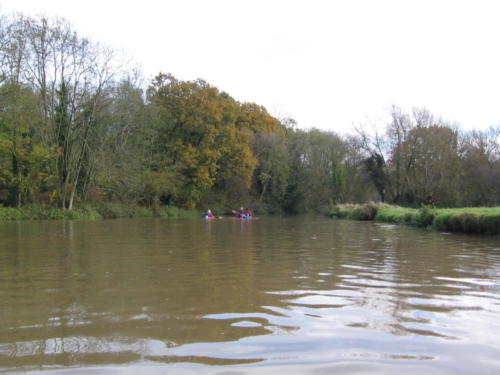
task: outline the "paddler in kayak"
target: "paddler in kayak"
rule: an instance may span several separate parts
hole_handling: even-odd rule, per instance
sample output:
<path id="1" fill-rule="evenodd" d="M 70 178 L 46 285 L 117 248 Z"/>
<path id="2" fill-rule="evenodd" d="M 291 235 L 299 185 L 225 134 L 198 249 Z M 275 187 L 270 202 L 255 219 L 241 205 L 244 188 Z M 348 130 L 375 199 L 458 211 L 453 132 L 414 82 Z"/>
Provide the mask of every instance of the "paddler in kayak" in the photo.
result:
<path id="1" fill-rule="evenodd" d="M 203 215 L 203 217 L 206 219 L 215 219 L 215 215 L 212 213 L 210 209 L 208 209 L 207 212 L 206 211 Z"/>
<path id="2" fill-rule="evenodd" d="M 239 207 L 241 208 L 237 211 L 236 210 L 232 210 L 232 212 L 236 217 L 244 219 L 252 218 L 253 214 L 251 210 L 245 209 L 243 207 Z"/>

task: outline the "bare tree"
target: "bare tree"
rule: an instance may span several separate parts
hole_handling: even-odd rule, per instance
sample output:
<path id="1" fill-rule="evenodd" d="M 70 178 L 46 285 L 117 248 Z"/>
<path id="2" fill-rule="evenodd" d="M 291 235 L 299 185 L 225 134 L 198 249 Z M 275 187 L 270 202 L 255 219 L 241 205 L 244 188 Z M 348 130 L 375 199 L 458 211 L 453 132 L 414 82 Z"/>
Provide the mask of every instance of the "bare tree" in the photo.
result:
<path id="1" fill-rule="evenodd" d="M 38 96 L 43 121 L 37 132 L 37 136 L 44 144 L 57 147 L 59 155 L 55 167 L 58 177 L 57 197 L 61 206 L 71 210 L 77 191 L 84 191 L 93 175 L 95 169 L 91 155 L 98 139 L 97 132 L 100 125 L 98 120 L 100 111 L 105 103 L 104 96 L 106 88 L 113 84 L 116 75 L 119 70 L 115 63 L 114 52 L 77 35 L 65 19 L 30 18 L 19 16 L 2 25 L 0 32 L 7 37 L 2 40 L 0 59 L 3 75 L 14 82 L 29 86 Z"/>

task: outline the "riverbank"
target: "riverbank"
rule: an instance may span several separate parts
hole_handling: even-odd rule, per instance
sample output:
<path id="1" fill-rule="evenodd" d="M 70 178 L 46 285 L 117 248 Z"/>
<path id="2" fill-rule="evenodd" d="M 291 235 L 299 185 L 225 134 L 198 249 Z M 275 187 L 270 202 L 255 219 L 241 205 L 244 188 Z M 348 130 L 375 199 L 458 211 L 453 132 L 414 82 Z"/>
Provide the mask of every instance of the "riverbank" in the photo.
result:
<path id="1" fill-rule="evenodd" d="M 171 206 L 162 206 L 153 208 L 134 205 L 129 205 L 114 203 L 101 203 L 99 204 L 87 204 L 68 210 L 41 205 L 30 205 L 19 207 L 0 207 L 0 221 L 27 220 L 93 220 L 117 218 L 148 217 L 162 217 L 167 218 L 190 217 L 199 215 L 199 212 L 194 210 L 186 210 Z"/>
<path id="2" fill-rule="evenodd" d="M 361 205 L 346 204 L 337 206 L 330 212 L 330 216 L 334 217 L 357 220 L 372 220 L 380 222 L 384 222 L 409 225 L 420 227 L 429 227 L 437 230 L 476 234 L 500 235 L 500 207 L 479 207 L 463 208 L 441 209 L 430 207 L 423 207 L 419 209 L 409 208 L 384 204 L 377 204 L 370 203 Z"/>

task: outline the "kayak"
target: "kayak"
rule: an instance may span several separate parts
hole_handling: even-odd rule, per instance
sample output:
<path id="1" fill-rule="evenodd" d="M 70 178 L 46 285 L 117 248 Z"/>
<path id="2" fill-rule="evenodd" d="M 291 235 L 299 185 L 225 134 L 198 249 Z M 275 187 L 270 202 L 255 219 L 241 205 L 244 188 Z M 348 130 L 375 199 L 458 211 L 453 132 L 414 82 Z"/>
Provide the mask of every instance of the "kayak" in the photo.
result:
<path id="1" fill-rule="evenodd" d="M 236 217 L 242 219 L 251 219 L 254 217 L 251 215 L 238 213 L 236 210 L 232 210 L 232 212 L 235 216 Z"/>

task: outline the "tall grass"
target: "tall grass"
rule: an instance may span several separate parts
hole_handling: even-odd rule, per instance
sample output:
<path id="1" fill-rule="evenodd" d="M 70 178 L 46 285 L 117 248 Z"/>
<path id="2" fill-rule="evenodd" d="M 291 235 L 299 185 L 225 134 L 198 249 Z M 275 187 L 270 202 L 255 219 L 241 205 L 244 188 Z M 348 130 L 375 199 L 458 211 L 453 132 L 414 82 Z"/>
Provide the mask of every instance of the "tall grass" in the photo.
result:
<path id="1" fill-rule="evenodd" d="M 134 205 L 128 205 L 116 203 L 102 203 L 98 204 L 87 204 L 68 210 L 40 205 L 28 205 L 20 207 L 0 207 L 0 221 L 5 220 L 91 220 L 117 218 L 150 217 L 154 216 L 167 218 L 190 217 L 198 215 L 198 212 L 194 210 L 186 210 L 171 206 L 164 206 L 157 208 L 151 208 Z"/>
<path id="2" fill-rule="evenodd" d="M 379 207 L 378 205 L 371 203 L 366 203 L 368 204 L 360 205 L 350 204 L 338 205 L 334 207 L 330 214 L 331 217 L 336 217 L 349 219 L 356 220 L 373 220 L 377 214 Z"/>
<path id="3" fill-rule="evenodd" d="M 173 206 L 163 206 L 155 210 L 155 216 L 158 216 L 166 218 L 192 217 L 198 216 L 199 212 L 195 210 L 187 210 L 183 209 Z"/>
<path id="4" fill-rule="evenodd" d="M 396 206 L 382 205 L 379 209 L 375 218 L 376 221 L 411 225 L 421 227 L 428 227 L 432 225 L 437 211 L 433 208 L 425 206 L 418 209 Z"/>
<path id="5" fill-rule="evenodd" d="M 418 209 L 382 204 L 366 204 L 364 205 L 340 205 L 335 207 L 331 212 L 331 216 L 335 217 L 359 220 L 373 220 L 381 222 L 385 222 L 433 228 L 437 230 L 441 230 L 466 233 L 481 234 L 500 235 L 500 207 L 455 208 L 453 209 L 439 209 L 425 206 Z"/>
<path id="6" fill-rule="evenodd" d="M 441 230 L 455 231 L 459 232 L 481 234 L 500 234 L 500 207 L 481 207 L 477 208 L 468 208 L 446 209 L 439 210 L 433 224 L 436 229 Z"/>
<path id="7" fill-rule="evenodd" d="M 70 210 L 65 210 L 48 206 L 38 205 L 32 204 L 34 205 L 28 205 L 16 208 L 10 207 L 0 207 L 0 220 L 58 220 L 99 219 L 102 217 L 95 208 L 90 206 L 84 206 Z"/>
<path id="8" fill-rule="evenodd" d="M 103 218 L 109 219 L 110 218 L 121 218 L 144 217 L 153 217 L 153 211 L 149 208 L 133 205 L 129 205 L 107 202 L 89 206 L 94 208 L 101 216 Z"/>

